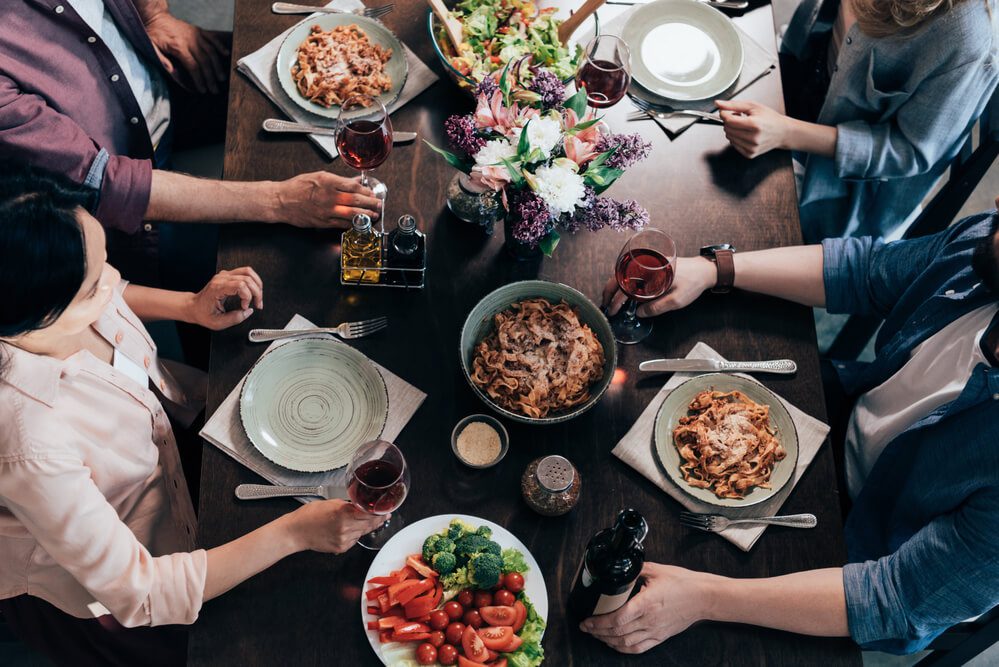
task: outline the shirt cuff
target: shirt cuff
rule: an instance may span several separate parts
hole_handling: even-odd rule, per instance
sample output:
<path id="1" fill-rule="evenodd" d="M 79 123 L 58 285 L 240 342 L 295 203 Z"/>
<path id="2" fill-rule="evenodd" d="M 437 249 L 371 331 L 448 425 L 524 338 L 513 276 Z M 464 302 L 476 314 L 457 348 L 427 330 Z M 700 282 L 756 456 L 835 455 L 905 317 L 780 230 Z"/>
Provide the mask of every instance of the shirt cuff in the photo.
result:
<path id="1" fill-rule="evenodd" d="M 859 644 L 864 645 L 886 640 L 897 640 L 906 638 L 909 634 L 903 608 L 892 583 L 890 573 L 883 571 L 890 568 L 885 561 L 892 557 L 888 556 L 877 561 L 867 561 L 863 563 L 849 563 L 843 567 L 843 580 L 847 609 L 847 617 L 850 636 Z"/>
<path id="2" fill-rule="evenodd" d="M 834 159 L 837 175 L 841 178 L 849 178 L 860 179 L 867 178 L 873 156 L 873 140 L 870 125 L 863 121 L 850 121 L 837 125 L 837 136 Z"/>
<path id="3" fill-rule="evenodd" d="M 833 238 L 822 240 L 823 260 L 823 280 L 825 292 L 826 308 L 829 313 L 843 313 L 852 312 L 851 307 L 855 300 L 851 296 L 852 292 L 848 256 L 848 239 Z"/>
<path id="4" fill-rule="evenodd" d="M 154 580 L 154 585 L 149 594 L 149 618 L 151 626 L 170 624 L 193 624 L 197 619 L 204 600 L 204 595 L 207 573 L 207 553 L 203 548 L 189 553 L 177 553 L 156 558 L 158 575 Z"/>
<path id="5" fill-rule="evenodd" d="M 94 166 L 98 165 L 98 172 L 103 171 L 102 175 L 93 177 L 99 181 L 100 197 L 95 216 L 105 227 L 117 229 L 128 234 L 138 233 L 148 207 L 151 193 L 152 165 L 151 160 L 139 160 L 122 156 L 108 155 L 102 171 L 97 163 L 102 160 L 100 152 L 91 167 L 91 172 L 95 171 Z M 92 179 L 89 171 L 86 179 Z"/>

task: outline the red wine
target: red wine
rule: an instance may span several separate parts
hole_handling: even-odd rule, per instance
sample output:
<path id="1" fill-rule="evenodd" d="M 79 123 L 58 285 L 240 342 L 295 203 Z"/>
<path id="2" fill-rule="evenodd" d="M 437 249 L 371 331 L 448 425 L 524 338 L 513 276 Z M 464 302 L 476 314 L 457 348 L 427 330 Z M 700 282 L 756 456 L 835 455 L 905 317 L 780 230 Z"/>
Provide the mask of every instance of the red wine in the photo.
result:
<path id="1" fill-rule="evenodd" d="M 353 168 L 359 170 L 372 169 L 384 163 L 392 149 L 392 134 L 390 121 L 387 119 L 380 124 L 370 120 L 357 120 L 349 121 L 337 135 L 337 148 L 344 162 Z"/>
<path id="2" fill-rule="evenodd" d="M 622 291 L 638 301 L 648 301 L 662 296 L 672 285 L 674 274 L 673 267 L 665 256 L 657 251 L 650 249 L 640 248 L 623 253 L 619 258 L 616 270 L 616 279 Z"/>
<path id="3" fill-rule="evenodd" d="M 348 492 L 355 505 L 373 514 L 388 514 L 401 505 L 407 494 L 406 484 L 401 480 L 401 469 L 393 463 L 381 460 L 373 460 L 361 464 L 354 472 L 348 486 Z"/>
<path id="4" fill-rule="evenodd" d="M 634 509 L 624 509 L 618 515 L 613 528 L 600 531 L 588 543 L 568 600 L 568 612 L 577 623 L 591 616 L 610 613 L 624 605 L 635 591 L 635 585 L 643 567 L 645 554 L 642 543 L 648 531 L 648 526 L 643 516 Z"/>
<path id="5" fill-rule="evenodd" d="M 630 75 L 625 68 L 613 62 L 599 59 L 585 62 L 577 75 L 577 84 L 585 85 L 588 103 L 595 108 L 604 108 L 612 106 L 622 99 L 626 92 L 630 83 Z"/>

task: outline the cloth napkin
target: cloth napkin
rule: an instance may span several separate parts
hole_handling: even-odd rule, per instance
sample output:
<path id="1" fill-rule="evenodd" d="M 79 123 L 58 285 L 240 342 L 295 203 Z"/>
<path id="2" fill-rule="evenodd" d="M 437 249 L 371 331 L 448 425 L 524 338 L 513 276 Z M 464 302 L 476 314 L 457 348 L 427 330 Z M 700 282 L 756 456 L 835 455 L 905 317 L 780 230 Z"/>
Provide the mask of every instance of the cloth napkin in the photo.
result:
<path id="1" fill-rule="evenodd" d="M 276 67 L 277 56 L 281 45 L 292 28 L 289 28 L 258 50 L 238 60 L 237 69 L 254 83 L 264 94 L 292 120 L 303 123 L 332 127 L 332 120 L 305 111 L 289 98 L 279 82 Z M 408 65 L 408 77 L 399 98 L 387 109 L 391 113 L 410 101 L 438 80 L 438 76 L 418 58 L 407 46 L 403 44 Z M 330 136 L 307 135 L 331 160 L 339 156 L 335 144 L 335 138 Z M 325 5 L 348 11 L 364 7 L 360 0 L 335 0 Z"/>
<path id="2" fill-rule="evenodd" d="M 742 71 L 736 81 L 728 90 L 712 99 L 695 101 L 680 101 L 670 102 L 648 91 L 633 81 L 629 89 L 629 94 L 660 105 L 667 104 L 678 109 L 688 109 L 712 112 L 717 111 L 713 99 L 729 99 L 740 93 L 754 83 L 774 70 L 777 60 L 776 56 L 759 44 L 741 29 L 732 23 L 743 44 L 744 60 Z M 672 140 L 697 122 L 697 118 L 689 115 L 661 120 L 654 119 Z M 619 36 L 636 7 L 629 10 L 609 23 L 601 32 Z"/>
<path id="3" fill-rule="evenodd" d="M 787 497 L 817 453 L 830 430 L 829 426 L 805 413 L 782 398 L 780 399 L 787 409 L 795 425 L 799 439 L 797 464 L 792 478 L 782 490 L 769 500 L 746 508 L 729 508 L 710 505 L 687 495 L 663 472 L 654 451 L 653 435 L 655 419 L 664 400 L 673 389 L 696 374 L 676 373 L 647 406 L 633 426 L 612 451 L 614 455 L 638 471 L 690 511 L 700 513 L 716 513 L 733 519 L 776 515 Z M 741 524 L 717 533 L 744 551 L 749 551 L 766 529 L 766 524 Z M 725 360 L 721 355 L 702 342 L 698 342 L 685 358 Z"/>
<path id="4" fill-rule="evenodd" d="M 286 469 L 265 458 L 249 441 L 242 426 L 239 411 L 239 398 L 246 377 L 244 376 L 206 423 L 200 433 L 203 438 L 237 461 L 275 485 L 290 486 L 312 486 L 326 484 L 333 484 L 343 489 L 342 497 L 346 497 L 346 467 L 322 473 L 307 473 Z M 389 413 L 381 438 L 392 442 L 396 438 L 425 399 L 426 394 L 377 363 L 373 362 L 386 383 L 389 399 Z M 284 328 L 297 330 L 316 327 L 313 323 L 296 314 Z M 289 341 L 276 341 L 267 347 L 268 351 Z M 301 497 L 300 502 L 307 502 L 318 499 Z"/>

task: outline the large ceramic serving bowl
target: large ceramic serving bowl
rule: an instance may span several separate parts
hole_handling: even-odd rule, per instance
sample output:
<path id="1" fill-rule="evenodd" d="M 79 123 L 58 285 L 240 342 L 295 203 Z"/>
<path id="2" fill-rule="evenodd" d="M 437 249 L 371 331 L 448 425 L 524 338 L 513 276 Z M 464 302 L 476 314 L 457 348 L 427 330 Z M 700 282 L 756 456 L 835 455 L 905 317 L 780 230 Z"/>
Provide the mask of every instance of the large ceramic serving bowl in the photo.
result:
<path id="1" fill-rule="evenodd" d="M 444 69 L 457 86 L 469 94 L 473 94 L 478 82 L 471 77 L 464 74 L 452 66 L 450 59 L 454 54 L 453 49 L 441 32 L 439 23 L 432 11 L 428 9 L 427 14 L 427 27 L 429 36 L 435 52 Z M 596 12 L 576 29 L 570 37 L 569 42 L 571 46 L 578 46 L 581 50 L 592 39 L 599 34 L 599 21 Z M 564 20 L 570 16 L 570 10 L 574 9 L 581 3 L 564 0 L 541 0 L 537 3 L 541 9 L 554 6 L 559 8 L 555 16 Z M 574 76 L 570 75 L 563 80 L 567 85 L 573 81 Z M 507 64 L 501 62 L 500 69 Z M 450 7 L 453 2 L 445 2 Z"/>
<path id="2" fill-rule="evenodd" d="M 563 422 L 573 418 L 588 410 L 600 400 L 613 379 L 617 358 L 616 343 L 608 320 L 596 305 L 578 290 L 563 284 L 539 280 L 529 280 L 512 283 L 499 288 L 485 296 L 471 311 L 467 317 L 460 334 L 460 357 L 463 374 L 477 396 L 496 412 L 515 421 L 530 424 L 551 424 Z M 590 397 L 586 402 L 567 410 L 553 413 L 543 418 L 533 418 L 506 409 L 498 405 L 471 381 L 470 376 L 475 346 L 494 329 L 494 316 L 516 302 L 537 297 L 544 298 L 555 304 L 564 301 L 575 308 L 582 323 L 590 327 L 603 347 L 605 360 L 603 377 L 590 387 Z"/>

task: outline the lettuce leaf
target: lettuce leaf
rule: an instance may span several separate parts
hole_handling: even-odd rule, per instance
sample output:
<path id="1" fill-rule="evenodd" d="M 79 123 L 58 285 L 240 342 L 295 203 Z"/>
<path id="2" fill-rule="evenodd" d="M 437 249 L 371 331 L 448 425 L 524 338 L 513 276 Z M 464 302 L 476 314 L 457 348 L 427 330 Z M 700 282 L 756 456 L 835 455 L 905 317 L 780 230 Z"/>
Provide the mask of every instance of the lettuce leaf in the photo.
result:
<path id="1" fill-rule="evenodd" d="M 541 645 L 541 637 L 546 625 L 528 598 L 522 591 L 518 596 L 527 609 L 527 619 L 519 634 L 523 642 L 517 651 L 504 655 L 511 667 L 539 667 L 544 659 L 544 651 Z"/>
<path id="2" fill-rule="evenodd" d="M 527 572 L 529 568 L 523 555 L 519 550 L 512 548 L 507 548 L 502 550 L 501 556 L 502 558 L 502 571 L 504 574 L 512 572 L 518 572 L 523 573 Z"/>

